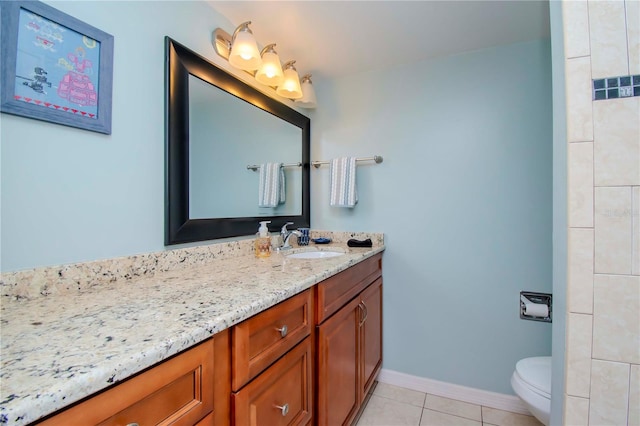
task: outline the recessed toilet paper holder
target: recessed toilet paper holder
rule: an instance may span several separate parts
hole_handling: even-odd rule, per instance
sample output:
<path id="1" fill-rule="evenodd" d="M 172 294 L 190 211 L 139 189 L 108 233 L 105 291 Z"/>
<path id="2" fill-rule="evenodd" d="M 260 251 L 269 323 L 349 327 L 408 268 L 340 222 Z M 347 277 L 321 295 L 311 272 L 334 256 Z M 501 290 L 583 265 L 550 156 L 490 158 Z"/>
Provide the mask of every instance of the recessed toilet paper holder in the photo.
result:
<path id="1" fill-rule="evenodd" d="M 528 320 L 552 323 L 552 294 L 524 291 L 520 291 L 520 318 Z"/>

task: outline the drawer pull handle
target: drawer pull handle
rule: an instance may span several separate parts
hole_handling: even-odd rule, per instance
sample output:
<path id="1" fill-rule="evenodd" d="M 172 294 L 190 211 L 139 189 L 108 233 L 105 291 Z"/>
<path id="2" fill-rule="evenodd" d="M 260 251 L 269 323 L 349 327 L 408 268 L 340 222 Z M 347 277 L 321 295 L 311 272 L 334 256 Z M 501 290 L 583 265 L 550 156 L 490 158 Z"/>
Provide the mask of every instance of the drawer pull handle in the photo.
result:
<path id="1" fill-rule="evenodd" d="M 139 426 L 139 424 L 135 422 L 131 423 L 129 423 L 125 426 Z"/>
<path id="2" fill-rule="evenodd" d="M 285 325 L 284 324 L 281 328 L 277 328 L 276 331 L 280 332 L 281 336 L 282 337 L 286 337 L 286 336 L 288 332 L 288 327 Z"/>
<path id="3" fill-rule="evenodd" d="M 274 407 L 281 410 L 281 413 L 283 417 L 287 415 L 289 411 L 289 405 L 287 404 L 282 405 L 284 406 L 280 406 L 274 405 Z"/>
<path id="4" fill-rule="evenodd" d="M 358 305 L 359 310 L 360 308 L 361 313 L 360 317 L 361 319 L 359 323 L 359 325 L 360 327 L 364 325 L 365 321 L 367 320 L 368 314 L 368 310 L 365 303 L 364 302 L 360 302 Z"/>

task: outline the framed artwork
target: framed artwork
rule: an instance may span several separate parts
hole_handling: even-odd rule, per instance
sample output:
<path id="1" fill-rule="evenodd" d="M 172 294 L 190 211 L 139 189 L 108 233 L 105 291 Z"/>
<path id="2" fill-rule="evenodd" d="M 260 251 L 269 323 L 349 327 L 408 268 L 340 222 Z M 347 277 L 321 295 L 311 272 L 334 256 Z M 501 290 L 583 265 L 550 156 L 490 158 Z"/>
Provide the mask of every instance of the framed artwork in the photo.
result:
<path id="1" fill-rule="evenodd" d="M 38 1 L 1 1 L 0 6 L 0 16 L 1 24 L 0 45 L 2 53 L 0 107 L 1 112 L 28 117 L 111 135 L 111 110 L 113 55 L 113 36 Z"/>

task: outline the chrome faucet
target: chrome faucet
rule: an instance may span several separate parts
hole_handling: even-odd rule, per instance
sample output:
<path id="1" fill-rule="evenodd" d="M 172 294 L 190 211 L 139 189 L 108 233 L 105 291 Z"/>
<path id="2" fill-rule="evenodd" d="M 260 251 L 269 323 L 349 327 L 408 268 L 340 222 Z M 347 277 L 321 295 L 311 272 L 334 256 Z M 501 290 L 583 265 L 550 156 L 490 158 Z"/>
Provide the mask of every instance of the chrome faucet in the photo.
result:
<path id="1" fill-rule="evenodd" d="M 287 225 L 292 225 L 294 222 L 287 222 L 282 226 L 280 234 L 282 239 L 282 245 L 277 250 L 282 250 L 291 249 L 292 247 L 289 241 L 292 235 L 296 235 L 299 239 L 303 234 L 299 231 L 295 230 L 290 230 L 292 231 L 287 230 Z"/>

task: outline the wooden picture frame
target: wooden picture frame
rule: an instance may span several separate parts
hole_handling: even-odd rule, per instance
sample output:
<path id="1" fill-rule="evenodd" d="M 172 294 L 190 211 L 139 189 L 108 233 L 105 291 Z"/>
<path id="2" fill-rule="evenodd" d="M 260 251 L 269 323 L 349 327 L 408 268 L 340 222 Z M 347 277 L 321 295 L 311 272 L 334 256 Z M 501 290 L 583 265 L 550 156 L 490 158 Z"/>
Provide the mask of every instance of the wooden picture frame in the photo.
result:
<path id="1" fill-rule="evenodd" d="M 0 17 L 1 23 L 0 46 L 2 50 L 0 112 L 22 116 L 111 135 L 111 117 L 113 54 L 114 41 L 112 36 L 56 9 L 38 1 L 1 1 L 0 6 Z"/>

